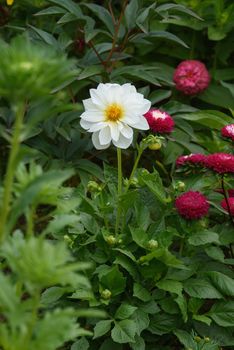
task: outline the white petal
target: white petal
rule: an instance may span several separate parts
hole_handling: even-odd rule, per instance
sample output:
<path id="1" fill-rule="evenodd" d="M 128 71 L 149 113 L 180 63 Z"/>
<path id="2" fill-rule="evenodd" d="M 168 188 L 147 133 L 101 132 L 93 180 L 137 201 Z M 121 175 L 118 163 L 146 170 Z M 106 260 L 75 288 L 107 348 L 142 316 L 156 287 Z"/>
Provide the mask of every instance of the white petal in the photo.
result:
<path id="1" fill-rule="evenodd" d="M 109 126 L 105 126 L 107 127 L 102 128 L 99 133 L 99 140 L 101 145 L 104 145 L 110 143 L 111 139 L 111 134 Z"/>
<path id="2" fill-rule="evenodd" d="M 137 91 L 135 87 L 136 86 L 134 86 L 129 83 L 126 83 L 122 85 L 122 87 L 125 91 L 127 93 L 137 93 Z"/>
<path id="3" fill-rule="evenodd" d="M 141 130 L 147 130 L 149 129 L 149 125 L 145 117 L 143 116 L 141 116 L 139 121 L 136 124 L 132 125 L 134 128 Z"/>
<path id="4" fill-rule="evenodd" d="M 88 130 L 93 124 L 93 123 L 86 121 L 82 119 L 81 118 L 80 123 L 81 127 L 85 129 L 86 130 Z"/>
<path id="5" fill-rule="evenodd" d="M 113 139 L 113 144 L 117 147 L 119 148 L 126 149 L 131 145 L 133 138 L 125 138 L 121 133 L 120 136 L 118 140 L 119 141 L 114 141 Z"/>
<path id="6" fill-rule="evenodd" d="M 132 128 L 131 128 L 127 125 L 123 125 L 123 127 L 120 132 L 121 132 L 121 133 L 125 138 L 129 138 L 128 139 L 133 137 L 133 132 Z"/>
<path id="7" fill-rule="evenodd" d="M 105 149 L 109 147 L 110 145 L 110 141 L 108 144 L 102 145 L 100 144 L 99 137 L 99 132 L 94 132 L 92 135 L 92 141 L 95 148 L 99 150 Z"/>
<path id="8" fill-rule="evenodd" d="M 101 89 L 99 89 L 99 91 L 96 89 L 90 89 L 90 93 L 91 99 L 93 103 L 98 105 L 99 107 L 103 107 L 106 103 L 106 99 L 104 94 L 103 93 Z"/>
<path id="9" fill-rule="evenodd" d="M 91 98 L 83 100 L 83 103 L 85 110 L 90 110 L 95 111 L 99 109 L 98 105 L 96 105 L 93 103 Z"/>
<path id="10" fill-rule="evenodd" d="M 90 123 L 92 124 L 89 129 L 88 131 L 91 132 L 95 132 L 100 130 L 106 127 L 107 124 L 104 122 L 100 122 L 98 123 Z"/>
<path id="11" fill-rule="evenodd" d="M 118 123 L 113 123 L 115 122 L 111 123 L 112 122 L 108 123 L 110 130 L 111 134 L 111 138 L 115 141 L 116 141 L 120 138 L 119 137 L 120 128 Z"/>
<path id="12" fill-rule="evenodd" d="M 96 122 L 99 122 L 104 121 L 104 115 L 101 114 L 100 111 L 98 113 L 91 111 L 85 111 L 87 112 L 83 112 L 80 118 L 86 120 L 84 121 L 94 122 L 92 123 Z"/>

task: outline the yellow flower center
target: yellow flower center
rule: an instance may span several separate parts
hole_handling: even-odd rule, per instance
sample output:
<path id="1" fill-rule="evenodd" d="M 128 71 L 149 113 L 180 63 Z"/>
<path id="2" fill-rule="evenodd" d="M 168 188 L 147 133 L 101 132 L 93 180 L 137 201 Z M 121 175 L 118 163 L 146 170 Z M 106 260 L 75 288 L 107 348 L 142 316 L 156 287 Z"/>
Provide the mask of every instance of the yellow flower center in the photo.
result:
<path id="1" fill-rule="evenodd" d="M 12 4 L 13 6 L 14 0 L 7 0 L 6 3 L 7 1 L 7 5 L 11 6 Z"/>
<path id="2" fill-rule="evenodd" d="M 119 120 L 123 117 L 123 109 L 120 105 L 113 103 L 107 107 L 105 111 L 106 121 L 110 121 L 115 122 Z"/>

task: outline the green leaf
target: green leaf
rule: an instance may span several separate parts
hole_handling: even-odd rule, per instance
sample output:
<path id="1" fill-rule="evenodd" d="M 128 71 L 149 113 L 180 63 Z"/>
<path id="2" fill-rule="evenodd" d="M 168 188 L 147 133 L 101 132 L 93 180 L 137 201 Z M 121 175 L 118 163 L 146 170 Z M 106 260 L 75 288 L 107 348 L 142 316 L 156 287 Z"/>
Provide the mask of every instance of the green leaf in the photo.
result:
<path id="1" fill-rule="evenodd" d="M 110 331 L 111 327 L 112 320 L 103 320 L 101 321 L 100 321 L 95 325 L 94 330 L 94 335 L 93 339 L 94 339 L 98 338 L 102 336 L 108 332 Z"/>
<path id="2" fill-rule="evenodd" d="M 204 279 L 196 279 L 191 278 L 184 282 L 184 290 L 191 296 L 196 298 L 207 299 L 218 299 L 223 298 L 222 294 L 208 281 Z"/>
<path id="3" fill-rule="evenodd" d="M 212 321 L 210 318 L 204 315 L 193 315 L 193 319 L 200 322 L 207 324 L 209 327 Z"/>
<path id="4" fill-rule="evenodd" d="M 170 200 L 166 195 L 164 186 L 163 186 L 161 178 L 158 172 L 154 169 L 153 173 L 144 173 L 144 172 L 140 174 L 140 179 L 147 187 L 156 197 L 161 203 L 165 204 L 169 202 Z"/>
<path id="5" fill-rule="evenodd" d="M 207 272 L 206 274 L 210 279 L 213 285 L 223 294 L 229 296 L 234 296 L 234 280 L 231 278 L 220 272 L 212 271 L 211 272 Z"/>
<path id="6" fill-rule="evenodd" d="M 129 304 L 124 303 L 120 305 L 120 306 L 117 310 L 114 317 L 116 319 L 126 319 L 130 317 L 137 309 L 138 308 Z"/>
<path id="7" fill-rule="evenodd" d="M 89 66 L 83 69 L 83 71 L 79 74 L 77 79 L 80 80 L 86 79 L 90 77 L 99 75 L 101 74 L 103 70 L 102 66 L 98 65 L 93 65 L 95 66 Z"/>
<path id="8" fill-rule="evenodd" d="M 90 10 L 102 21 L 110 32 L 110 33 L 114 34 L 114 26 L 112 18 L 109 11 L 102 6 L 94 4 L 83 4 L 85 3 L 81 4 L 85 6 Z"/>
<path id="9" fill-rule="evenodd" d="M 88 350 L 89 348 L 89 343 L 87 339 L 83 337 L 82 338 L 75 342 L 72 346 L 70 350 Z"/>
<path id="10" fill-rule="evenodd" d="M 136 335 L 135 338 L 135 343 L 129 343 L 130 346 L 132 350 L 145 350 L 145 346 L 146 347 L 144 339 L 140 336 Z"/>
<path id="11" fill-rule="evenodd" d="M 182 344 L 184 345 L 186 349 L 189 348 L 193 349 L 195 344 L 194 345 L 193 337 L 187 332 L 183 330 L 178 329 L 173 332 L 179 340 L 181 343 Z"/>
<path id="12" fill-rule="evenodd" d="M 156 3 L 154 3 L 148 7 L 147 8 L 142 10 L 137 18 L 136 23 L 139 28 L 145 33 L 149 32 L 148 31 L 148 23 L 150 16 L 150 12 L 155 9 L 156 5 Z"/>
<path id="13" fill-rule="evenodd" d="M 139 299 L 145 302 L 149 301 L 150 299 L 151 301 L 151 296 L 147 289 L 143 287 L 143 286 L 138 283 L 134 283 L 133 288 L 133 296 L 134 296 Z"/>
<path id="14" fill-rule="evenodd" d="M 125 10 L 125 19 L 128 30 L 130 30 L 134 28 L 136 23 L 137 14 L 139 6 L 138 4 L 138 0 L 131 0 L 127 6 Z"/>
<path id="15" fill-rule="evenodd" d="M 190 114 L 178 114 L 174 117 L 177 122 L 179 123 L 180 118 L 183 119 L 192 121 L 208 127 L 209 128 L 220 129 L 228 123 L 232 123 L 232 118 L 223 113 L 218 111 L 208 110 L 203 110 L 203 111 L 188 113 Z"/>
<path id="16" fill-rule="evenodd" d="M 50 2 L 60 6 L 63 8 L 64 8 L 71 13 L 75 15 L 79 18 L 80 18 L 84 17 L 78 4 L 77 4 L 71 0 L 65 0 L 67 1 L 61 0 L 48 0 L 48 2 Z"/>
<path id="17" fill-rule="evenodd" d="M 163 90 L 162 89 L 154 91 L 150 94 L 149 99 L 151 101 L 152 105 L 153 105 L 162 101 L 169 98 L 170 97 L 172 93 L 171 90 Z"/>
<path id="18" fill-rule="evenodd" d="M 155 285 L 159 288 L 163 290 L 167 291 L 171 293 L 174 293 L 178 295 L 181 295 L 183 287 L 182 283 L 178 281 L 172 280 L 161 280 Z"/>
<path id="19" fill-rule="evenodd" d="M 134 228 L 130 227 L 130 231 L 132 236 L 132 238 L 135 243 L 141 247 L 145 248 L 147 243 L 149 240 L 148 234 L 141 228 Z"/>
<path id="20" fill-rule="evenodd" d="M 189 238 L 188 240 L 189 244 L 196 246 L 198 246 L 212 243 L 219 244 L 220 244 L 219 237 L 220 236 L 216 233 L 208 230 L 203 230 L 205 231 L 197 232 L 193 233 Z"/>
<path id="21" fill-rule="evenodd" d="M 196 18 L 197 19 L 202 20 L 202 18 L 200 17 L 193 11 L 183 5 L 179 4 L 167 3 L 169 4 L 164 4 L 157 7 L 155 11 L 162 15 L 163 15 L 163 13 L 171 10 L 173 11 L 185 13 L 191 16 Z"/>
<path id="22" fill-rule="evenodd" d="M 234 108 L 234 100 L 232 95 L 229 89 L 219 85 L 211 84 L 210 85 L 207 90 L 206 89 L 203 93 L 198 96 L 201 100 L 211 104 L 225 108 Z"/>
<path id="23" fill-rule="evenodd" d="M 33 26 L 28 24 L 28 27 L 32 29 L 33 31 L 37 33 L 40 38 L 47 44 L 50 45 L 56 49 L 60 49 L 60 47 L 57 41 L 54 37 L 54 36 L 49 33 L 42 30 Z"/>
<path id="24" fill-rule="evenodd" d="M 224 259 L 225 257 L 223 252 L 221 248 L 217 247 L 214 247 L 213 246 L 205 248 L 205 250 L 208 256 L 215 260 L 219 261 L 223 263 L 224 263 Z"/>
<path id="25" fill-rule="evenodd" d="M 135 341 L 134 338 L 137 330 L 135 322 L 132 320 L 123 320 L 119 322 L 115 322 L 115 327 L 112 329 L 111 334 L 112 339 L 117 343 L 124 343 L 133 342 Z"/>
<path id="26" fill-rule="evenodd" d="M 177 43 L 181 45 L 186 48 L 190 47 L 182 40 L 175 35 L 169 32 L 165 31 L 154 31 L 149 33 L 148 32 L 147 38 L 160 38 L 169 40 Z"/>
<path id="27" fill-rule="evenodd" d="M 57 287 L 55 286 L 47 289 L 42 293 L 41 298 L 41 304 L 48 305 L 53 303 L 60 299 L 66 291 L 66 289 L 61 287 Z"/>
<path id="28" fill-rule="evenodd" d="M 179 296 L 175 299 L 175 301 L 179 307 L 180 310 L 182 315 L 183 321 L 186 323 L 188 320 L 187 307 L 187 303 L 185 297 L 181 295 L 177 295 Z"/>
<path id="29" fill-rule="evenodd" d="M 153 334 L 162 335 L 168 333 L 169 333 L 174 330 L 179 328 L 181 324 L 181 320 L 179 316 L 180 315 L 171 315 L 163 313 L 161 315 L 161 313 L 152 317 L 148 330 Z"/>
<path id="30" fill-rule="evenodd" d="M 234 301 L 221 301 L 223 302 L 219 302 L 213 305 L 208 315 L 209 316 L 219 325 L 223 327 L 233 327 L 234 325 Z"/>
<path id="31" fill-rule="evenodd" d="M 50 6 L 52 7 L 49 7 L 40 11 L 33 15 L 36 16 L 49 15 L 62 14 L 66 13 L 66 11 L 60 7 L 54 6 Z"/>
<path id="32" fill-rule="evenodd" d="M 135 311 L 132 317 L 136 326 L 136 334 L 140 336 L 142 331 L 146 329 L 149 325 L 149 318 L 148 314 L 143 311 L 138 309 L 138 310 Z"/>
<path id="33" fill-rule="evenodd" d="M 114 265 L 116 266 L 110 267 L 105 267 L 99 274 L 100 283 L 106 288 L 110 290 L 113 296 L 117 295 L 123 292 L 125 288 L 126 284 L 126 277 L 123 277 L 123 275 L 119 270 L 118 266 Z"/>
<path id="34" fill-rule="evenodd" d="M 133 262 L 126 256 L 122 255 L 123 256 L 119 256 L 115 258 L 114 264 L 120 265 L 122 267 L 132 276 L 134 280 L 138 281 L 139 279 L 139 274 L 137 268 Z"/>

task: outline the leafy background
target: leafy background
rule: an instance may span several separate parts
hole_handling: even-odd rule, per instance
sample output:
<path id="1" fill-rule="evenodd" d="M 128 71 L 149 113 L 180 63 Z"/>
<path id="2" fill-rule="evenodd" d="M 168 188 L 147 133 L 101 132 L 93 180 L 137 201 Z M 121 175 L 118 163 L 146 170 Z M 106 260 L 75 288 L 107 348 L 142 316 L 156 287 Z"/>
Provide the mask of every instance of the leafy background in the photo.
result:
<path id="1" fill-rule="evenodd" d="M 2 193 L 10 142 L 15 118 L 14 97 L 19 95 L 27 101 L 18 160 L 15 165 L 14 183 L 7 229 L 14 235 L 3 242 L 1 253 L 2 265 L 0 303 L 1 321 L 0 325 L 1 347 L 5 350 L 49 349 L 94 350 L 124 349 L 143 350 L 195 349 L 212 350 L 234 347 L 234 309 L 233 254 L 229 248 L 233 241 L 233 224 L 219 205 L 222 195 L 213 190 L 220 188 L 220 179 L 212 174 L 193 171 L 180 172 L 174 169 L 177 156 L 190 153 L 233 152 L 233 145 L 220 137 L 220 128 L 233 121 L 234 99 L 233 35 L 234 17 L 234 5 L 232 1 L 217 0 L 163 1 L 91 1 L 52 0 L 16 1 L 11 8 L 2 1 L 0 5 L 1 47 L 8 43 L 14 48 L 15 56 L 2 55 L 0 81 L 1 101 L 0 116 Z M 88 98 L 89 89 L 101 82 L 132 83 L 152 102 L 152 106 L 164 110 L 173 116 L 176 124 L 175 131 L 164 140 L 162 148 L 156 152 L 145 150 L 129 191 L 120 198 L 125 216 L 121 234 L 116 238 L 113 234 L 117 196 L 117 177 L 115 149 L 111 148 L 104 152 L 94 150 L 89 135 L 79 126 L 79 117 L 83 110 L 82 99 Z M 173 73 L 177 65 L 184 59 L 198 59 L 205 63 L 213 79 L 204 93 L 188 98 L 174 88 Z M 206 194 L 212 204 L 209 218 L 196 222 L 188 222 L 180 218 L 174 208 L 174 198 L 179 194 L 178 181 L 183 181 L 185 190 L 199 190 Z M 39 49 L 35 55 L 42 63 L 41 76 L 47 76 L 48 92 L 36 89 L 35 79 L 28 88 L 25 76 L 13 72 L 14 64 L 34 57 L 31 50 L 26 50 L 25 38 Z M 137 133 L 132 147 L 123 152 L 124 178 L 129 177 L 137 151 L 137 145 L 147 134 Z M 51 53 L 61 59 L 55 75 L 49 75 L 46 59 Z M 227 188 L 233 188 L 233 179 L 228 176 L 225 181 Z M 83 265 L 83 261 L 90 261 L 91 265 Z M 75 277 L 77 269 L 83 272 Z"/>

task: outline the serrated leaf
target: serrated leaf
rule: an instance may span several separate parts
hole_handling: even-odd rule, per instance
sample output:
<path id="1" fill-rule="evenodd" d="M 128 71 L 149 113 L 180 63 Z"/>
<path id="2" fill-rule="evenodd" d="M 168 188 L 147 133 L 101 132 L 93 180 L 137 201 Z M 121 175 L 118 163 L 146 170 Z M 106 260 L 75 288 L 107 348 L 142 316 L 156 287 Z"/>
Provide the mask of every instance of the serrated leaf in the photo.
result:
<path id="1" fill-rule="evenodd" d="M 206 230 L 199 232 L 195 232 L 190 236 L 188 240 L 189 244 L 196 246 L 213 243 L 220 244 L 219 237 L 220 236 L 216 233 L 208 230 Z"/>
<path id="2" fill-rule="evenodd" d="M 184 286 L 184 290 L 191 296 L 196 298 L 207 299 L 218 299 L 223 298 L 222 294 L 208 281 L 204 279 L 198 279 L 192 278 L 185 281 Z"/>
<path id="3" fill-rule="evenodd" d="M 163 290 L 167 291 L 171 293 L 174 293 L 178 295 L 181 295 L 183 287 L 182 283 L 178 281 L 172 280 L 161 280 L 155 285 L 159 288 Z"/>
<path id="4" fill-rule="evenodd" d="M 94 335 L 93 339 L 94 339 L 98 338 L 102 336 L 108 332 L 110 331 L 111 327 L 112 320 L 103 320 L 101 321 L 100 321 L 95 325 L 94 330 Z"/>
<path id="5" fill-rule="evenodd" d="M 149 301 L 150 299 L 151 301 L 151 296 L 147 289 L 143 287 L 143 286 L 138 283 L 134 283 L 133 290 L 133 296 L 134 296 L 139 299 L 145 302 Z"/>
<path id="6" fill-rule="evenodd" d="M 125 343 L 132 342 L 136 341 L 134 339 L 136 332 L 137 331 L 135 322 L 132 320 L 123 320 L 119 322 L 115 322 L 115 327 L 112 329 L 111 334 L 112 339 L 117 343 Z"/>
<path id="7" fill-rule="evenodd" d="M 138 308 L 129 304 L 124 303 L 120 305 L 120 306 L 117 310 L 114 317 L 116 318 L 114 319 L 126 319 L 130 317 L 137 309 Z"/>
<path id="8" fill-rule="evenodd" d="M 206 274 L 210 279 L 213 285 L 223 294 L 229 296 L 233 296 L 234 298 L 234 280 L 231 278 L 220 272 L 212 271 L 211 272 L 207 272 Z"/>
<path id="9" fill-rule="evenodd" d="M 234 325 L 234 301 L 222 301 L 213 305 L 211 309 L 208 314 L 217 324 L 223 327 L 233 327 Z"/>

